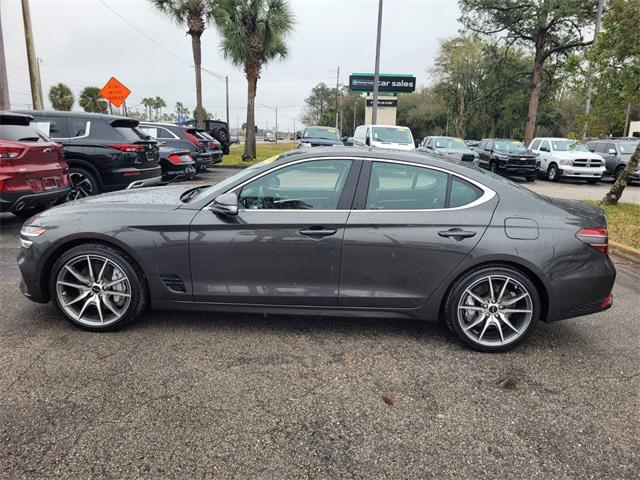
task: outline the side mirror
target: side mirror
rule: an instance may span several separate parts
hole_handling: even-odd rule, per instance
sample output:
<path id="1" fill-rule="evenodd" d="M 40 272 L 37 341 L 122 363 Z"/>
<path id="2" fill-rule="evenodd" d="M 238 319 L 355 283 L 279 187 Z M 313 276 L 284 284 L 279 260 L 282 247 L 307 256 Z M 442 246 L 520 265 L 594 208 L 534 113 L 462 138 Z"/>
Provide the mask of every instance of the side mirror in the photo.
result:
<path id="1" fill-rule="evenodd" d="M 365 141 L 365 144 L 368 146 L 370 146 L 370 139 L 368 136 Z"/>
<path id="2" fill-rule="evenodd" d="M 214 199 L 213 205 L 211 209 L 214 213 L 222 215 L 238 215 L 238 198 L 236 193 L 231 192 L 220 195 Z"/>
<path id="3" fill-rule="evenodd" d="M 548 152 L 550 151 L 548 147 L 544 146 L 541 146 L 540 149 L 540 151 Z"/>
<path id="4" fill-rule="evenodd" d="M 595 152 L 595 148 L 593 147 L 588 147 L 589 151 L 593 153 Z"/>
<path id="5" fill-rule="evenodd" d="M 296 132 L 295 138 L 297 139 L 295 140 L 299 140 L 303 137 L 302 136 L 300 132 Z"/>
<path id="6" fill-rule="evenodd" d="M 608 150 L 608 154 L 614 155 L 616 154 L 616 150 L 611 148 Z"/>

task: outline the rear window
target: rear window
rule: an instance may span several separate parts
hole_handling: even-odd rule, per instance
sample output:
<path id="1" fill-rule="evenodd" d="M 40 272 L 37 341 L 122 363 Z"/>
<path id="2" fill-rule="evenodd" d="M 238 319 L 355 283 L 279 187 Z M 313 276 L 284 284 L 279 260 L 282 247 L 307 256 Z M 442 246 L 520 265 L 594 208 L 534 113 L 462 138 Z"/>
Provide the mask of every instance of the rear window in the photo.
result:
<path id="1" fill-rule="evenodd" d="M 116 131 L 117 131 L 127 139 L 127 140 L 132 142 L 143 141 L 147 139 L 147 135 L 146 135 L 140 130 L 136 127 L 114 127 Z"/>
<path id="2" fill-rule="evenodd" d="M 32 125 L 8 125 L 0 124 L 0 139 L 12 141 L 31 142 L 38 142 L 40 141 L 47 142 L 51 141 L 40 131 Z"/>

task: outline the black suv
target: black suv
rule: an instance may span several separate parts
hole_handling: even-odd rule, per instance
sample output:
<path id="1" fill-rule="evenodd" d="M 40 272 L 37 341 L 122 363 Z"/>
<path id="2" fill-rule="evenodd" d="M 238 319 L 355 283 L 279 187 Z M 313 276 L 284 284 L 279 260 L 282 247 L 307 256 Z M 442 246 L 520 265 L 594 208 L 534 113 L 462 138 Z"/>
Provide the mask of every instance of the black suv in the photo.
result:
<path id="1" fill-rule="evenodd" d="M 231 141 L 227 122 L 220 120 L 213 120 L 209 119 L 204 121 L 204 130 L 221 144 L 222 150 L 225 155 L 229 155 L 229 149 L 232 142 Z M 188 120 L 180 125 L 195 127 L 196 124 L 195 120 Z"/>
<path id="2" fill-rule="evenodd" d="M 100 114 L 76 112 L 46 111 L 21 111 L 33 117 L 32 124 L 50 138 L 63 145 L 65 160 L 69 167 L 69 176 L 73 187 L 68 199 L 75 199 L 104 192 L 157 184 L 161 183 L 161 172 L 157 142 L 148 140 L 146 135 L 138 129 L 138 119 Z"/>
<path id="3" fill-rule="evenodd" d="M 535 154 L 527 149 L 522 142 L 511 139 L 483 139 L 475 150 L 479 155 L 479 161 L 480 167 L 491 170 L 492 172 L 507 176 L 518 176 L 525 177 L 527 182 L 531 182 L 535 180 L 537 176 L 537 168 L 538 160 Z"/>
<path id="4" fill-rule="evenodd" d="M 220 162 L 222 153 L 214 140 L 201 135 L 202 131 L 191 127 L 186 127 L 168 123 L 148 122 L 140 122 L 140 128 L 145 134 L 167 146 L 183 150 L 188 150 L 195 163 L 195 168 L 197 172 L 205 171 L 209 167 L 215 163 Z"/>

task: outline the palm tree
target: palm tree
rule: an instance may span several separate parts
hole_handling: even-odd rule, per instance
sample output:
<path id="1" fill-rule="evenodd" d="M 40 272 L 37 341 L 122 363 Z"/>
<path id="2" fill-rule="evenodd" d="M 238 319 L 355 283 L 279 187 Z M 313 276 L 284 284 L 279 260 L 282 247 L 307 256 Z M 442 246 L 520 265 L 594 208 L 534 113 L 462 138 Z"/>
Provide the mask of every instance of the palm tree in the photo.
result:
<path id="1" fill-rule="evenodd" d="M 79 98 L 79 104 L 86 112 L 101 113 L 107 113 L 107 102 L 101 98 L 100 93 L 100 89 L 97 87 L 85 87 L 81 92 Z"/>
<path id="2" fill-rule="evenodd" d="M 284 39 L 292 31 L 294 20 L 287 0 L 209 0 L 213 7 L 213 19 L 222 39 L 221 47 L 224 57 L 235 65 L 243 67 L 248 84 L 247 115 L 247 133 L 245 139 L 244 159 L 254 159 L 256 155 L 255 138 L 255 119 L 254 104 L 258 80 L 263 66 L 273 60 L 286 57 L 288 51 Z"/>
<path id="3" fill-rule="evenodd" d="M 51 87 L 49 91 L 48 97 L 52 105 L 55 110 L 68 111 L 72 109 L 73 104 L 75 100 L 72 92 L 69 87 L 62 83 L 58 83 L 58 84 Z"/>
<path id="4" fill-rule="evenodd" d="M 176 102 L 175 109 L 176 118 L 177 117 L 185 117 L 189 115 L 189 110 L 187 107 L 186 108 L 182 102 Z"/>
<path id="5" fill-rule="evenodd" d="M 212 17 L 212 12 L 217 0 L 151 0 L 152 4 L 158 9 L 170 17 L 179 26 L 188 28 L 187 34 L 191 36 L 195 71 L 196 91 L 196 105 L 195 116 L 196 124 L 199 128 L 203 127 L 202 85 L 201 74 L 201 37 L 205 29 L 206 22 Z"/>
<path id="6" fill-rule="evenodd" d="M 141 103 L 145 108 L 145 115 L 147 120 L 150 121 L 152 120 L 151 112 L 154 105 L 155 100 L 154 99 L 149 97 L 146 97 L 142 99 Z"/>
<path id="7" fill-rule="evenodd" d="M 154 100 L 155 116 L 157 121 L 159 117 L 160 117 L 161 109 L 167 106 L 165 100 L 158 96 L 156 96 Z"/>

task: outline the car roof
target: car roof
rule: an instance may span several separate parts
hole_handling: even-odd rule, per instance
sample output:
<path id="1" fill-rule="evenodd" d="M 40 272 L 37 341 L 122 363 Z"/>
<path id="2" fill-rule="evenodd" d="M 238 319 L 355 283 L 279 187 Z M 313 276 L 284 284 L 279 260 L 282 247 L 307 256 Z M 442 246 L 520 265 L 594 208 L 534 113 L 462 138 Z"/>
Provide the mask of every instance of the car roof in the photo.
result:
<path id="1" fill-rule="evenodd" d="M 140 121 L 140 124 L 149 125 L 153 125 L 169 127 L 180 127 L 182 128 L 186 126 L 182 125 L 178 125 L 174 123 L 166 122 L 143 121 L 142 121 Z M 194 128 L 196 127 L 191 127 Z"/>
<path id="2" fill-rule="evenodd" d="M 12 110 L 12 112 L 20 113 L 34 116 L 41 115 L 48 115 L 68 117 L 78 117 L 102 119 L 111 122 L 117 120 L 129 120 L 139 122 L 139 120 L 131 117 L 122 116 L 105 114 L 75 111 L 42 110 Z"/>

